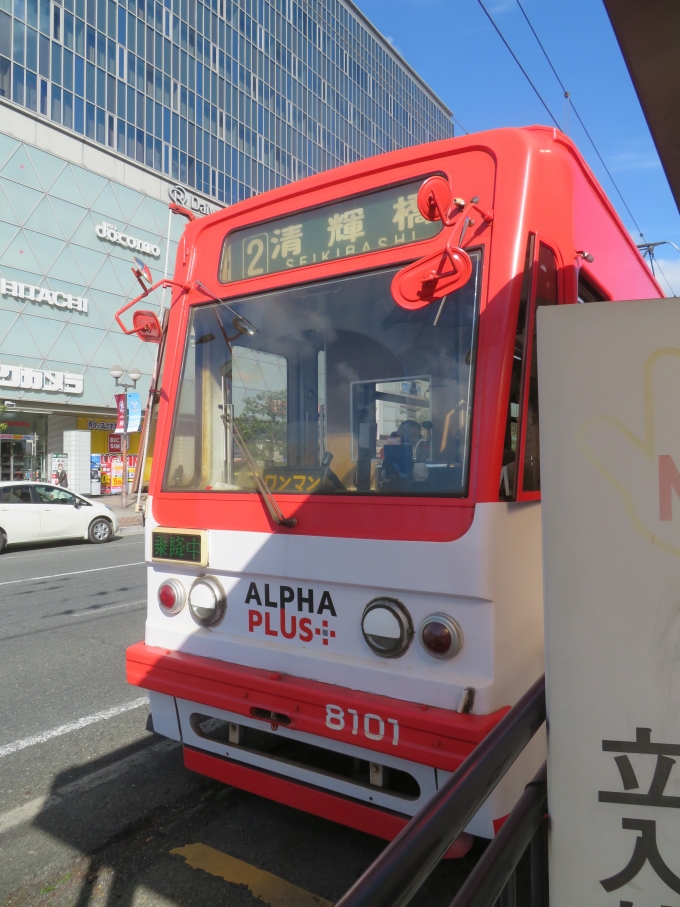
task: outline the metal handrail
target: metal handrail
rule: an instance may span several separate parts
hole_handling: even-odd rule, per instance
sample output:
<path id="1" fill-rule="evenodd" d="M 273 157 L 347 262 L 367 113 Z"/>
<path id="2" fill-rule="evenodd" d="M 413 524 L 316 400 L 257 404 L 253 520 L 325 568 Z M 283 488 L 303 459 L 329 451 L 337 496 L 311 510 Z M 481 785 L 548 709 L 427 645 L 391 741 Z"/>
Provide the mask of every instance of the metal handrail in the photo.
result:
<path id="1" fill-rule="evenodd" d="M 542 676 L 467 757 L 444 786 L 434 795 L 337 903 L 335 907 L 404 907 L 429 876 L 450 846 L 463 830 L 544 722 L 546 717 L 545 680 Z"/>
<path id="2" fill-rule="evenodd" d="M 547 764 L 545 763 L 530 783 L 498 832 L 452 901 L 449 907 L 489 907 L 494 904 L 509 882 L 514 886 L 514 870 L 545 818 L 547 798 Z M 535 867 L 532 853 L 532 875 L 536 875 L 540 884 L 542 865 L 540 858 Z M 538 907 L 539 903 L 545 903 L 545 892 L 541 892 L 541 901 L 532 896 L 532 907 Z"/>

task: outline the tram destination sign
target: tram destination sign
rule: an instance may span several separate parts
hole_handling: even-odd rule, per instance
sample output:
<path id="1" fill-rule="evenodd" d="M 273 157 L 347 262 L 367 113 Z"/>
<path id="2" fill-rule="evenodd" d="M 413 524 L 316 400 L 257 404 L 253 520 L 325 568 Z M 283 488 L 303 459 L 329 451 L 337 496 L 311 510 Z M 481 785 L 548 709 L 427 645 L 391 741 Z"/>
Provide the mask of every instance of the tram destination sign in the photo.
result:
<path id="1" fill-rule="evenodd" d="M 184 564 L 191 564 L 197 566 L 207 566 L 207 537 L 204 531 L 197 531 L 191 532 L 180 529 L 159 529 L 152 530 L 152 560 L 156 562 L 162 562 Z"/>
<path id="2" fill-rule="evenodd" d="M 441 221 L 428 222 L 418 213 L 417 192 L 424 178 L 415 181 L 342 200 L 276 220 L 235 231 L 227 236 L 224 245 L 219 278 L 224 284 L 301 267 L 320 262 L 344 258 L 430 239 L 442 231 Z"/>

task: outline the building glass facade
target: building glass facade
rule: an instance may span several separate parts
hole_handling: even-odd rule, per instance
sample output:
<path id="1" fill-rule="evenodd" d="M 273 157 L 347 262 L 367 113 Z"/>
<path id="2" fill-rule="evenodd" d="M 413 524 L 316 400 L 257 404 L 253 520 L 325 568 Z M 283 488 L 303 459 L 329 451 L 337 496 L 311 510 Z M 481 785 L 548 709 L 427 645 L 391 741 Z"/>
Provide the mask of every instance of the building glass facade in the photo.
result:
<path id="1" fill-rule="evenodd" d="M 452 136 L 450 112 L 348 0 L 167 0 L 0 0 L 0 96 L 12 102 L 222 203 L 231 203 L 302 177 L 380 152 Z"/>
<path id="2" fill-rule="evenodd" d="M 37 116 L 31 120 L 15 108 L 5 108 L 0 145 L 0 401 L 11 406 L 0 419 L 8 427 L 0 432 L 0 479 L 50 478 L 50 454 L 64 451 L 65 432 L 86 432 L 91 454 L 105 454 L 120 447 L 120 436 L 115 437 L 115 386 L 109 370 L 114 364 L 143 373 L 136 386 L 145 404 L 157 347 L 124 334 L 115 320 L 115 311 L 141 291 L 131 270 L 133 255 L 145 261 L 156 280 L 173 269 L 177 245 L 186 221 L 167 209 L 174 185 L 133 164 L 124 165 L 108 151 L 89 147 L 51 125 L 40 130 Z M 130 452 L 136 454 L 139 434 L 130 435 Z M 206 201 L 191 196 L 191 206 L 208 208 Z"/>
<path id="3" fill-rule="evenodd" d="M 64 453 L 66 441 L 95 455 L 116 453 L 114 385 L 109 369 L 113 364 L 142 371 L 137 388 L 145 404 L 157 347 L 125 335 L 114 320 L 115 311 L 140 291 L 131 270 L 133 254 L 143 258 L 156 279 L 174 268 L 175 252 L 185 221 L 169 214 L 168 202 L 179 201 L 200 215 L 302 177 L 381 152 L 452 136 L 451 113 L 348 0 L 0 0 L 0 401 L 10 405 L 0 437 L 0 479 L 49 478 L 51 456 Z"/>
<path id="4" fill-rule="evenodd" d="M 55 404 L 79 404 L 86 413 L 110 406 L 114 383 L 108 370 L 114 363 L 143 372 L 137 387 L 145 399 L 157 347 L 124 335 L 113 318 L 123 301 L 141 292 L 131 268 L 134 253 L 145 260 L 157 279 L 163 275 L 169 219 L 167 204 L 89 170 L 8 136 L 0 135 L 0 389 L 16 391 L 24 399 L 34 397 Z M 104 223 L 120 234 L 148 244 L 152 251 L 145 253 L 110 239 L 111 231 L 102 236 Z M 186 222 L 177 217 L 172 218 L 168 266 L 173 269 L 176 244 Z M 71 383 L 59 377 L 46 380 L 45 373 L 75 376 Z M 23 370 L 11 375 L 12 365 Z"/>

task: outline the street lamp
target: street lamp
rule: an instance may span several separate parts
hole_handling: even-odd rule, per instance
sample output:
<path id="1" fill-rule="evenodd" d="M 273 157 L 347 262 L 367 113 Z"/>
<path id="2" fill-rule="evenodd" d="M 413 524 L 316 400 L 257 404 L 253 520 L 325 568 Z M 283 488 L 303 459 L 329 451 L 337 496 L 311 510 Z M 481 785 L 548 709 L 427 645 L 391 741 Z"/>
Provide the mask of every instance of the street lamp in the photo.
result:
<path id="1" fill-rule="evenodd" d="M 142 373 L 136 368 L 128 369 L 127 376 L 132 383 L 127 383 L 121 380 L 125 374 L 125 370 L 120 365 L 114 365 L 109 370 L 111 375 L 114 379 L 116 388 L 121 388 L 125 389 L 124 402 L 124 429 L 122 435 L 122 446 L 123 472 L 121 494 L 121 505 L 123 509 L 127 508 L 128 483 L 127 466 L 127 450 L 128 446 L 127 429 L 128 422 L 127 393 L 128 389 L 136 389 L 136 383 L 142 377 Z"/>

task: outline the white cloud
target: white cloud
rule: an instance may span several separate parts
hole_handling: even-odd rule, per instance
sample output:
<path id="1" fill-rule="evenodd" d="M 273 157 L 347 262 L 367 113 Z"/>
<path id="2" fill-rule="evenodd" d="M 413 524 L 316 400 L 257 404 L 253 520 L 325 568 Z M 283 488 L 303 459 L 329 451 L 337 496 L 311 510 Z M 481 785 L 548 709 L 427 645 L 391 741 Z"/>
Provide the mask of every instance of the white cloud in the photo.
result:
<path id="1" fill-rule="evenodd" d="M 616 172 L 637 171 L 655 169 L 661 166 L 658 156 L 653 152 L 639 152 L 631 151 L 609 156 L 609 169 Z"/>

